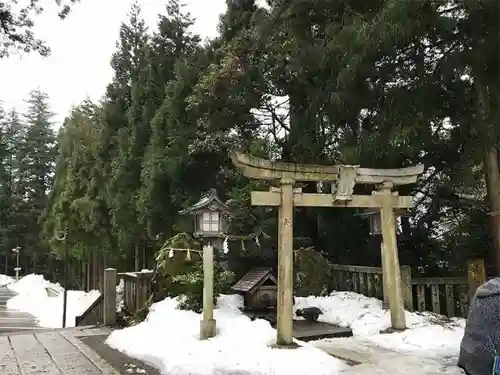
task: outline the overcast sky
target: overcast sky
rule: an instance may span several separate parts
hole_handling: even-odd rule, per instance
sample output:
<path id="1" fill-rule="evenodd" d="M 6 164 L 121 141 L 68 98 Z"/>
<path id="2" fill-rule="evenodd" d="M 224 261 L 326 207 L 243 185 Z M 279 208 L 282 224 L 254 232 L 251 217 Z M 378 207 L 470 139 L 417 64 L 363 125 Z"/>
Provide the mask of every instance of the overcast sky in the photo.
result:
<path id="1" fill-rule="evenodd" d="M 6 109 L 13 108 L 24 110 L 24 100 L 31 89 L 40 89 L 49 95 L 52 108 L 56 115 L 56 121 L 60 122 L 68 113 L 72 105 L 78 104 L 87 97 L 97 101 L 104 93 L 105 88 L 113 75 L 109 64 L 111 55 L 115 50 L 115 44 L 119 36 L 119 30 L 121 23 L 127 20 L 127 14 L 134 0 L 81 0 L 81 3 L 75 6 L 69 16 L 62 22 L 57 17 L 55 8 L 46 7 L 46 11 L 36 19 L 35 31 L 39 37 L 47 42 L 52 51 L 50 57 L 43 58 L 34 53 L 23 56 L 13 56 L 6 59 L 0 59 L 0 99 Z M 204 38 L 215 36 L 219 14 L 225 11 L 225 0 L 184 0 L 185 10 L 189 11 L 196 20 L 193 30 Z M 157 21 L 157 14 L 164 11 L 167 0 L 139 0 L 147 25 L 154 27 Z"/>

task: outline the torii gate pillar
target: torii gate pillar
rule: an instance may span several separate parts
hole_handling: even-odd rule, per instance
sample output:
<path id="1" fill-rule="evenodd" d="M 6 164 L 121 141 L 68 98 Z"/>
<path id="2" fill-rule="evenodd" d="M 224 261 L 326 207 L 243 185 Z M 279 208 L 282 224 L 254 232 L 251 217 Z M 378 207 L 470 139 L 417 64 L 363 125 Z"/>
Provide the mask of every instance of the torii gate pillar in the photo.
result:
<path id="1" fill-rule="evenodd" d="M 280 182 L 281 204 L 278 209 L 279 219 L 278 228 L 279 228 L 278 239 L 278 255 L 277 296 L 277 346 L 289 346 L 293 344 L 293 251 L 293 213 L 294 209 L 293 194 L 293 179 L 282 179 Z"/>
<path id="2" fill-rule="evenodd" d="M 392 192 L 393 183 L 384 183 L 372 194 L 381 196 L 382 203 L 380 209 L 383 244 L 381 249 L 383 253 L 383 274 L 384 288 L 388 288 L 384 292 L 384 301 L 387 294 L 388 298 L 391 315 L 392 328 L 398 330 L 402 330 L 406 329 L 406 324 L 405 313 L 401 283 L 401 277 L 397 245 L 396 228 L 396 222 L 393 204 L 393 197 L 398 195 Z"/>

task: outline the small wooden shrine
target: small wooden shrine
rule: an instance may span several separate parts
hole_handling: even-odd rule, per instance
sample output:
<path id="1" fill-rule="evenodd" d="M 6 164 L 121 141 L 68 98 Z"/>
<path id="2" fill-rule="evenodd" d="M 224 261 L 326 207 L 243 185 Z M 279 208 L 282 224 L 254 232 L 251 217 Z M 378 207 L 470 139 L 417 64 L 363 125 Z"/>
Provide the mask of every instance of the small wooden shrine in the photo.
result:
<path id="1" fill-rule="evenodd" d="M 244 303 L 246 311 L 265 310 L 275 309 L 277 304 L 277 281 L 272 272 L 272 268 L 268 267 L 257 267 L 252 269 L 241 278 L 232 288 L 232 290 L 244 295 Z"/>

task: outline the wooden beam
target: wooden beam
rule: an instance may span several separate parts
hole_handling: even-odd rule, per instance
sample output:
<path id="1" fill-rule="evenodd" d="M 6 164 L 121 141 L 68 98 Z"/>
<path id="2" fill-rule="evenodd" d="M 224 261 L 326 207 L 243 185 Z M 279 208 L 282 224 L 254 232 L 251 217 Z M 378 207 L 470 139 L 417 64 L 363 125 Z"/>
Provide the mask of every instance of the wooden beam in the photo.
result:
<path id="1" fill-rule="evenodd" d="M 382 197 L 375 195 L 353 195 L 351 201 L 335 201 L 334 196 L 330 194 L 312 193 L 294 193 L 293 199 L 295 207 L 316 207 L 361 208 L 380 208 L 382 203 Z M 251 204 L 255 206 L 281 206 L 281 193 L 274 191 L 267 192 L 257 191 L 251 192 Z M 413 207 L 413 197 L 409 196 L 392 196 L 392 204 L 394 208 L 409 208 Z"/>

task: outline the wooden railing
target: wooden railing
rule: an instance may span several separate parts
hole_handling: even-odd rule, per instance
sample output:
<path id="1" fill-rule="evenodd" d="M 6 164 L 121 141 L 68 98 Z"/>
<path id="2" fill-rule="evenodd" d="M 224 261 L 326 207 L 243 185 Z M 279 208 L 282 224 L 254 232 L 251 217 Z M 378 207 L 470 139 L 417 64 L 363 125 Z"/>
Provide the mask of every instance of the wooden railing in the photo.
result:
<path id="1" fill-rule="evenodd" d="M 153 272 L 126 272 L 124 273 L 118 273 L 118 277 L 122 279 L 124 284 L 123 299 L 123 308 L 129 313 L 134 313 L 145 306 L 152 292 L 152 280 Z"/>
<path id="2" fill-rule="evenodd" d="M 75 318 L 75 326 L 92 325 L 98 325 L 102 324 L 112 326 L 116 323 L 116 279 L 117 281 L 116 270 L 112 268 L 108 268 L 104 270 L 102 287 L 100 289 L 100 295 L 85 312 Z"/>
<path id="3" fill-rule="evenodd" d="M 352 291 L 370 297 L 374 297 L 379 299 L 383 299 L 382 269 L 377 267 L 373 267 L 357 266 L 332 264 L 331 266 L 333 271 L 333 282 L 336 290 Z"/>
<path id="4" fill-rule="evenodd" d="M 469 304 L 469 292 L 468 279 L 464 277 L 435 277 L 431 278 L 415 278 L 411 280 L 412 288 L 412 294 L 415 295 L 416 311 L 430 311 L 450 317 L 458 316 L 463 317 L 467 317 Z"/>
<path id="5" fill-rule="evenodd" d="M 484 265 L 482 271 L 477 259 L 468 263 L 468 277 L 448 277 L 412 278 L 410 266 L 401 266 L 402 293 L 406 309 L 410 311 L 430 311 L 450 317 L 467 317 L 470 299 L 478 285 L 484 282 Z M 370 267 L 332 264 L 333 284 L 336 290 L 350 291 L 387 301 L 387 296 L 384 296 L 382 276 L 382 269 L 378 267 Z"/>
<path id="6" fill-rule="evenodd" d="M 104 315 L 104 295 L 102 292 L 100 295 L 88 309 L 83 313 L 79 316 L 76 316 L 75 321 L 75 327 L 79 326 L 94 325 L 98 325 L 103 323 Z"/>

